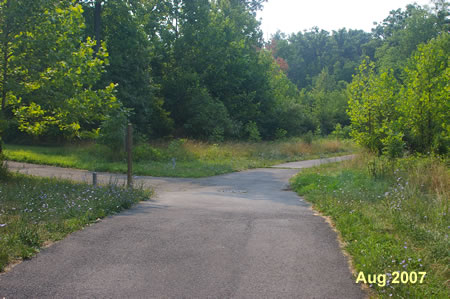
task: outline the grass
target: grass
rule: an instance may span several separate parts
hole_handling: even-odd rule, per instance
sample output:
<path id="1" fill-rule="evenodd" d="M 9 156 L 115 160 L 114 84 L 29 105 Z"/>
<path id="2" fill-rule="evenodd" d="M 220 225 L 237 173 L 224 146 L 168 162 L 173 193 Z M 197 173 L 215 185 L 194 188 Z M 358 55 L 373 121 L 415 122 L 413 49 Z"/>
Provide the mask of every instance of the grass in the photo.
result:
<path id="1" fill-rule="evenodd" d="M 361 270 L 366 274 L 386 274 L 386 285 L 374 283 L 369 286 L 382 298 L 449 298 L 449 239 L 450 219 L 448 213 L 448 201 L 450 193 L 450 173 L 448 167 L 448 160 L 440 160 L 436 158 L 405 158 L 394 162 L 368 155 L 361 155 L 358 159 L 338 164 L 330 164 L 311 169 L 307 169 L 292 179 L 291 183 L 293 188 L 323 214 L 331 217 L 344 242 L 345 250 L 351 255 L 357 275 Z M 396 271 L 417 272 L 427 272 L 423 283 L 394 284 L 392 277 Z"/>
<path id="2" fill-rule="evenodd" d="M 265 167 L 285 162 L 347 154 L 352 152 L 356 149 L 351 141 L 342 141 L 334 139 L 324 139 L 316 140 L 309 144 L 297 139 L 275 142 L 246 143 L 242 142 L 230 142 L 218 144 L 213 144 L 181 139 L 170 142 L 158 142 L 150 144 L 142 144 L 135 147 L 133 155 L 134 159 L 133 172 L 137 175 L 144 175 L 174 177 L 202 177 L 223 174 L 252 168 Z M 120 149 L 113 151 L 104 146 L 91 144 L 82 146 L 50 147 L 5 145 L 5 155 L 8 160 L 83 169 L 94 171 L 103 171 L 125 173 L 127 169 L 125 153 Z M 172 160 L 175 159 L 175 168 Z"/>
<path id="3" fill-rule="evenodd" d="M 80 229 L 90 223 L 94 222 L 98 219 L 121 211 L 130 207 L 137 202 L 149 199 L 150 193 L 142 190 L 122 189 L 117 186 L 95 187 L 83 184 L 77 184 L 67 181 L 52 179 L 34 178 L 18 175 L 11 175 L 5 180 L 0 180 L 0 272 L 5 270 L 6 266 L 15 261 L 32 257 L 42 247 L 54 241 L 60 240 L 70 233 Z"/>

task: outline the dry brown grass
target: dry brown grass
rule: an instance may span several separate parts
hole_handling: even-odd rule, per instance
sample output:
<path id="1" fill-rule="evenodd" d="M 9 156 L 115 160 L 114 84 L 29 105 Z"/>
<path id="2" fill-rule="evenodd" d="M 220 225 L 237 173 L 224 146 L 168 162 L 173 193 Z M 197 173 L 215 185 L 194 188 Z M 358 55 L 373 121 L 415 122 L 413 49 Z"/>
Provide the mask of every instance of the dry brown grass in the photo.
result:
<path id="1" fill-rule="evenodd" d="M 303 155 L 312 154 L 313 150 L 312 145 L 310 144 L 305 143 L 301 141 L 297 141 L 299 142 L 286 143 L 288 142 L 280 144 L 280 148 L 279 150 L 281 154 L 289 156 L 296 156 Z"/>
<path id="2" fill-rule="evenodd" d="M 431 193 L 436 193 L 436 200 L 445 207 L 448 208 L 448 203 L 450 196 L 450 171 L 447 165 L 443 162 L 436 159 L 426 159 L 424 163 L 418 163 L 414 166 L 409 174 L 409 178 L 411 183 L 417 186 L 420 186 Z"/>
<path id="3" fill-rule="evenodd" d="M 321 145 L 322 146 L 324 151 L 332 153 L 335 153 L 341 151 L 342 147 L 342 142 L 338 140 L 324 140 Z"/>

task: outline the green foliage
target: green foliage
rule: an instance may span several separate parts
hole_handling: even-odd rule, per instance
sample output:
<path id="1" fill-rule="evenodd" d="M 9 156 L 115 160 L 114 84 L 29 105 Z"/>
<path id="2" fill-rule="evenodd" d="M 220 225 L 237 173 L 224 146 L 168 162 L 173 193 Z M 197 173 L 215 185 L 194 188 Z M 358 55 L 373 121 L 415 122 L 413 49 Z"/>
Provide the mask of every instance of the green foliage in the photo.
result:
<path id="1" fill-rule="evenodd" d="M 275 138 L 276 140 L 280 140 L 284 139 L 287 135 L 288 131 L 284 129 L 278 128 L 275 133 Z"/>
<path id="2" fill-rule="evenodd" d="M 398 119 L 397 115 L 396 106 L 399 86 L 392 72 L 384 72 L 377 76 L 375 70 L 375 63 L 364 60 L 359 69 L 359 74 L 355 76 L 352 82 L 349 86 L 349 108 L 348 113 L 352 123 L 352 135 L 359 144 L 366 147 L 370 150 L 379 154 L 383 152 L 384 147 L 383 140 L 387 140 L 387 135 L 398 135 L 398 130 L 388 134 L 388 131 L 396 129 L 395 121 Z"/>
<path id="3" fill-rule="evenodd" d="M 305 143 L 308 144 L 312 144 L 313 140 L 314 140 L 314 136 L 312 132 L 313 131 L 309 131 L 305 134 L 304 134 L 302 138 Z"/>
<path id="4" fill-rule="evenodd" d="M 137 162 L 148 161 L 164 161 L 168 158 L 165 157 L 163 152 L 159 149 L 151 146 L 147 144 L 140 144 L 133 147 L 133 160 Z"/>
<path id="5" fill-rule="evenodd" d="M 345 112 L 348 107 L 346 89 L 358 65 L 367 55 L 376 65 L 371 76 L 369 71 L 359 75 L 360 85 L 381 86 L 378 90 L 369 87 L 363 96 L 357 84 L 349 88 L 355 101 L 359 102 L 365 110 L 379 112 L 393 102 L 392 85 L 410 85 L 401 97 L 410 99 L 415 92 L 412 81 L 425 82 L 427 78 L 414 76 L 414 67 L 408 64 L 410 76 L 403 72 L 407 59 L 418 45 L 448 31 L 448 5 L 438 1 L 434 10 L 410 4 L 405 10 L 393 11 L 371 34 L 358 30 L 340 30 L 329 32 L 316 28 L 287 36 L 278 31 L 268 43 L 264 43 L 256 11 L 262 7 L 263 0 L 124 1 L 120 0 L 96 1 L 68 1 L 48 0 L 24 1 L 0 0 L 0 82 L 1 108 L 8 123 L 7 139 L 21 139 L 21 132 L 31 135 L 34 141 L 77 138 L 96 138 L 102 123 L 106 126 L 118 109 L 126 108 L 137 133 L 147 138 L 170 136 L 191 137 L 218 142 L 225 140 L 248 138 L 247 124 L 255 122 L 261 139 L 267 140 L 302 135 L 309 131 L 321 136 L 332 133 L 336 125 L 348 126 L 351 120 Z M 410 113 L 403 109 L 389 109 L 384 121 L 380 114 L 367 120 L 361 119 L 353 125 L 358 142 L 378 152 L 390 152 L 401 139 L 405 141 L 407 150 L 411 147 L 442 152 L 448 147 L 448 134 L 432 125 L 433 138 L 420 145 L 421 129 L 414 128 L 408 131 L 401 121 L 394 122 L 394 113 Z M 418 68 L 416 74 L 425 70 Z"/>
<path id="6" fill-rule="evenodd" d="M 112 82 L 117 84 L 117 97 L 126 108 L 131 109 L 130 120 L 135 126 L 137 132 L 149 136 L 159 136 L 167 134 L 171 129 L 172 123 L 167 112 L 163 108 L 164 101 L 159 92 L 159 86 L 153 81 L 151 63 L 153 46 L 150 42 L 146 31 L 142 23 L 154 17 L 149 15 L 154 5 L 153 1 L 144 5 L 136 5 L 122 0 L 109 0 L 103 2 L 101 10 L 101 38 L 107 44 L 109 55 L 109 64 L 105 66 L 105 70 L 100 81 L 103 85 Z M 95 7 L 86 2 L 84 5 L 87 27 L 85 31 L 87 35 L 93 36 L 95 32 L 93 24 Z"/>
<path id="7" fill-rule="evenodd" d="M 331 134 L 331 136 L 333 136 L 338 139 L 346 139 L 350 138 L 351 129 L 350 126 L 341 127 L 343 126 L 339 123 L 338 122 L 335 126 L 334 130 Z"/>
<path id="8" fill-rule="evenodd" d="M 172 141 L 168 144 L 167 151 L 167 157 L 170 159 L 174 159 L 184 161 L 193 159 L 192 158 L 192 154 L 188 152 L 188 151 L 184 146 L 187 141 L 187 139 L 176 139 Z"/>
<path id="9" fill-rule="evenodd" d="M 82 40 L 82 32 L 84 25 L 81 6 L 70 2 L 59 2 L 38 0 L 29 8 L 25 2 L 6 1 L 6 5 L 2 5 L 2 12 L 8 17 L 0 19 L 0 33 L 8 41 L 1 50 L 7 59 L 1 60 L 1 67 L 4 71 L 2 79 L 2 91 L 5 96 L 2 105 L 2 111 L 12 111 L 12 117 L 16 118 L 19 130 L 35 136 L 42 135 L 56 128 L 68 137 L 80 136 L 80 132 L 96 129 L 100 123 L 110 111 L 120 106 L 114 94 L 115 85 L 109 82 L 105 88 L 95 88 L 94 86 L 108 62 L 108 54 L 104 46 L 94 55 L 95 42 L 90 39 Z M 17 27 L 11 27 L 3 22 L 22 23 Z"/>
<path id="10" fill-rule="evenodd" d="M 128 110 L 115 110 L 112 114 L 107 116 L 100 126 L 99 135 L 97 142 L 104 145 L 108 146 L 109 148 L 119 152 L 125 150 L 125 138 L 128 121 Z"/>
<path id="11" fill-rule="evenodd" d="M 189 103 L 188 110 L 186 111 L 187 119 L 184 125 L 186 133 L 190 136 L 195 136 L 199 138 L 208 138 L 217 141 L 223 140 L 225 134 L 229 132 L 231 125 L 231 121 L 226 108 L 222 102 L 211 97 L 206 88 L 194 87 L 187 90 L 187 100 Z"/>
<path id="12" fill-rule="evenodd" d="M 412 55 L 403 71 L 403 82 L 396 81 L 392 70 L 389 72 L 381 71 L 377 74 L 374 63 L 364 61 L 359 68 L 360 72 L 349 86 L 349 108 L 348 112 L 352 123 L 352 135 L 358 143 L 379 154 L 384 153 L 393 158 L 402 156 L 405 147 L 413 152 L 432 152 L 444 154 L 448 151 L 450 127 L 448 123 L 450 108 L 448 98 L 448 84 L 450 77 L 450 69 L 448 65 L 448 50 L 450 46 L 450 38 L 448 33 L 442 33 L 441 35 L 425 44 L 419 46 L 417 51 Z"/>
<path id="13" fill-rule="evenodd" d="M 258 127 L 256 123 L 252 121 L 251 121 L 245 125 L 245 131 L 248 137 L 247 137 L 249 141 L 256 142 L 261 141 L 261 138 L 260 133 Z"/>
<path id="14" fill-rule="evenodd" d="M 5 162 L 5 158 L 4 154 L 0 152 L 0 181 L 6 180 L 7 179 L 9 175 L 6 165 L 4 164 Z"/>
<path id="15" fill-rule="evenodd" d="M 258 127 L 263 138 L 277 138 L 277 132 L 282 132 L 278 130 L 286 130 L 286 136 L 298 136 L 306 132 L 308 129 L 313 127 L 312 121 L 306 112 L 308 108 L 303 102 L 301 95 L 296 86 L 291 82 L 272 56 L 268 51 L 263 50 L 259 54 L 259 65 L 265 72 L 265 79 L 267 83 L 267 88 L 263 94 L 265 101 L 261 103 L 261 112 L 257 120 Z"/>
<path id="16" fill-rule="evenodd" d="M 347 113 L 346 115 L 347 104 L 348 100 L 346 90 L 347 83 L 343 81 L 337 83 L 334 76 L 329 74 L 328 70 L 324 69 L 315 79 L 315 82 L 312 90 L 306 93 L 307 100 L 310 104 L 312 111 L 312 118 L 314 119 L 316 126 L 320 127 L 321 133 L 327 135 L 332 132 L 336 124 L 350 125 Z"/>
<path id="17" fill-rule="evenodd" d="M 407 60 L 416 49 L 419 44 L 427 42 L 441 33 L 446 31 L 446 22 L 442 18 L 442 13 L 448 14 L 448 9 L 443 7 L 433 11 L 415 4 L 409 4 L 404 10 L 400 9 L 391 11 L 389 16 L 380 24 L 378 24 L 374 30 L 376 40 L 382 43 L 376 48 L 375 57 L 381 69 L 386 71 L 392 69 L 394 70 L 397 77 L 399 77 L 402 70 L 406 65 Z"/>
<path id="18" fill-rule="evenodd" d="M 388 129 L 387 132 L 386 137 L 384 137 L 381 141 L 383 145 L 383 154 L 390 158 L 399 158 L 403 156 L 404 151 L 405 147 L 405 143 L 403 140 L 403 133 L 396 133 L 390 129 Z"/>
<path id="19" fill-rule="evenodd" d="M 343 81 L 350 82 L 355 69 L 358 65 L 365 50 L 365 46 L 370 40 L 370 34 L 360 30 L 351 30 L 341 29 L 330 33 L 324 30 L 318 28 L 314 28 L 308 31 L 299 32 L 286 37 L 282 34 L 275 35 L 272 41 L 275 52 L 275 57 L 281 57 L 289 64 L 288 75 L 289 79 L 296 84 L 299 89 L 307 88 L 308 90 L 313 84 L 314 78 L 318 76 L 324 68 L 328 68 L 329 72 L 336 77 L 336 81 Z"/>
<path id="20" fill-rule="evenodd" d="M 401 121 L 408 135 L 408 141 L 413 149 L 423 153 L 431 151 L 444 154 L 447 152 L 450 145 L 450 108 L 449 95 L 450 69 L 449 62 L 450 34 L 444 33 L 426 44 L 420 45 L 418 49 L 410 59 L 408 65 L 405 69 L 405 83 L 401 95 L 401 100 L 399 103 L 399 109 L 402 113 Z"/>
<path id="21" fill-rule="evenodd" d="M 309 145 L 297 138 L 286 138 L 276 142 L 267 141 L 255 142 L 237 142 L 209 143 L 184 139 L 176 139 L 169 142 L 157 142 L 137 144 L 134 148 L 133 155 L 134 162 L 133 169 L 134 174 L 141 175 L 180 177 L 203 177 L 233 172 L 253 168 L 264 167 L 292 161 L 311 159 L 327 156 L 340 155 L 354 152 L 355 148 L 353 142 L 322 139 L 313 140 Z M 82 169 L 111 172 L 126 173 L 127 169 L 126 156 L 124 152 L 98 144 L 91 144 L 82 146 L 50 147 L 15 145 L 6 145 L 5 154 L 8 160 Z M 176 158 L 176 167 L 173 168 L 172 158 Z"/>

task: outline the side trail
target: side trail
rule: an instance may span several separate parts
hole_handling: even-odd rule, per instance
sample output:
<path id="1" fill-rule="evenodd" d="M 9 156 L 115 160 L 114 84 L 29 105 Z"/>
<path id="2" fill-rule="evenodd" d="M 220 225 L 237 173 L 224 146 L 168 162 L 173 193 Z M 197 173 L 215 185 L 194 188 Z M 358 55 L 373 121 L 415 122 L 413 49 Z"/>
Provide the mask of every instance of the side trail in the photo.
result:
<path id="1" fill-rule="evenodd" d="M 347 261 L 339 247 L 335 233 L 321 217 L 316 216 L 308 203 L 286 188 L 289 179 L 301 169 L 324 163 L 351 159 L 352 155 L 335 158 L 288 163 L 268 168 L 258 169 L 199 179 L 136 177 L 135 184 L 155 188 L 156 192 L 155 200 L 141 203 L 131 209 L 90 226 L 43 250 L 33 259 L 25 261 L 0 277 L 0 298 L 65 298 L 80 297 L 121 298 L 303 298 L 365 298 L 365 294 L 356 283 L 350 272 Z M 32 175 L 64 178 L 90 183 L 91 173 L 86 171 L 11 162 L 7 163 L 11 170 Z M 100 183 L 124 183 L 127 176 L 102 173 L 97 176 Z"/>

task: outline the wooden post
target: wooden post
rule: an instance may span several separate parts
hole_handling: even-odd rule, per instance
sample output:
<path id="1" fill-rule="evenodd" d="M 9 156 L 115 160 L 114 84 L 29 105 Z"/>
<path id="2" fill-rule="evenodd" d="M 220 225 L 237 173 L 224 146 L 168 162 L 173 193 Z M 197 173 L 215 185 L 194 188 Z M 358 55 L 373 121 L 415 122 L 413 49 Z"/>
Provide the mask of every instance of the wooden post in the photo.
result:
<path id="1" fill-rule="evenodd" d="M 97 173 L 95 172 L 92 173 L 93 179 L 93 186 L 96 187 L 97 185 Z"/>
<path id="2" fill-rule="evenodd" d="M 128 166 L 127 177 L 127 187 L 131 188 L 133 184 L 132 177 L 132 124 L 130 123 L 128 123 L 127 132 L 127 138 L 126 142 L 127 146 L 127 162 Z"/>

